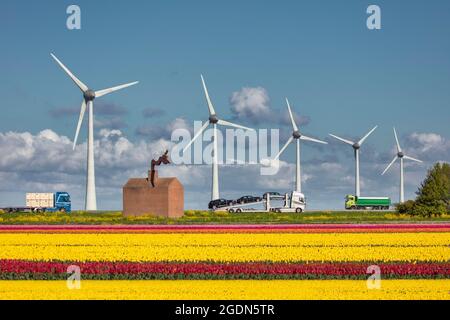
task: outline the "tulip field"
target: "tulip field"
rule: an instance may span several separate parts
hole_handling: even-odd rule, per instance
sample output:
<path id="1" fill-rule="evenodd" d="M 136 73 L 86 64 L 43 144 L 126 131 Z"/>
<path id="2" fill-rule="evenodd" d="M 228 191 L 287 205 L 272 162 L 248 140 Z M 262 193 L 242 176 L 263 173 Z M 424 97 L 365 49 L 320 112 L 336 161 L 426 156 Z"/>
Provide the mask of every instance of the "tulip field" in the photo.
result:
<path id="1" fill-rule="evenodd" d="M 0 226 L 0 299 L 235 299 L 450 299 L 450 224 L 446 223 L 414 224 L 328 224 L 254 225 L 83 225 L 6 225 Z M 66 284 L 69 266 L 76 266 L 80 269 L 81 289 L 69 289 Z M 372 273 L 367 271 L 370 266 L 379 268 L 382 288 L 368 289 L 367 280 Z"/>

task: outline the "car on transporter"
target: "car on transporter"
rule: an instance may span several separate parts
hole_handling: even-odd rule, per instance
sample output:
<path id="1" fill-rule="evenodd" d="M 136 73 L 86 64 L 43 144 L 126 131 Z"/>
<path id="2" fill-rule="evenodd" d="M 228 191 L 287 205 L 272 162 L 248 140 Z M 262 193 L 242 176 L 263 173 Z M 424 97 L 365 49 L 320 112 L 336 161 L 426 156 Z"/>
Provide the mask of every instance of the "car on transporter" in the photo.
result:
<path id="1" fill-rule="evenodd" d="M 280 194 L 279 192 L 268 192 L 263 195 L 262 199 L 267 200 L 267 195 L 269 195 L 271 200 L 281 200 L 285 199 L 285 196 Z"/>
<path id="2" fill-rule="evenodd" d="M 259 202 L 263 200 L 261 199 L 263 198 L 254 196 L 246 195 L 248 196 L 244 196 L 236 200 L 234 204 L 244 204 L 248 203 Z"/>
<path id="3" fill-rule="evenodd" d="M 233 200 L 227 200 L 222 198 L 220 199 L 213 200 L 209 202 L 208 207 L 209 209 L 214 210 L 220 208 L 229 206 L 233 204 Z"/>

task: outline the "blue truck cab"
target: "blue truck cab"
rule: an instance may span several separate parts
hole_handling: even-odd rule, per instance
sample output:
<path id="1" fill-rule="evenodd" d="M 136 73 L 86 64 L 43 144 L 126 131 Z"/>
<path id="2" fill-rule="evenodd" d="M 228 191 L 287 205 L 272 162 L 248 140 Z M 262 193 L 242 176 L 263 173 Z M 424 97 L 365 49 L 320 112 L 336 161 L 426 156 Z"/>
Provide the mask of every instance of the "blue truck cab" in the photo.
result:
<path id="1" fill-rule="evenodd" d="M 51 212 L 65 212 L 70 213 L 71 211 L 71 201 L 69 193 L 65 192 L 55 192 L 54 195 L 54 207 L 52 208 L 46 208 L 46 211 Z"/>

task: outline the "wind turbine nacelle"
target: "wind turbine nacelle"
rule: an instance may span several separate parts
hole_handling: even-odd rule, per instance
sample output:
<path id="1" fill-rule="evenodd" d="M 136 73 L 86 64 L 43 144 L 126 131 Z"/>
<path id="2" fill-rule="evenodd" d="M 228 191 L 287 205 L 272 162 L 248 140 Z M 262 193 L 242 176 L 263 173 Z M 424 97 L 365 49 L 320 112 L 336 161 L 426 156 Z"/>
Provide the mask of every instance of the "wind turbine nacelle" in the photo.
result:
<path id="1" fill-rule="evenodd" d="M 90 90 L 85 91 L 83 94 L 84 97 L 86 101 L 92 101 L 94 100 L 96 96 L 94 91 L 89 89 Z"/>
<path id="2" fill-rule="evenodd" d="M 210 123 L 213 124 L 217 124 L 219 121 L 219 117 L 218 119 L 217 115 L 210 115 L 209 120 Z"/>
<path id="3" fill-rule="evenodd" d="M 355 150 L 359 150 L 361 147 L 362 146 L 358 143 L 355 143 L 353 146 L 353 147 Z"/>
<path id="4" fill-rule="evenodd" d="M 400 158 L 403 158 L 405 156 L 403 152 L 398 152 L 397 156 Z"/>
<path id="5" fill-rule="evenodd" d="M 300 139 L 301 137 L 301 133 L 298 131 L 294 131 L 293 134 L 292 134 L 295 139 Z"/>

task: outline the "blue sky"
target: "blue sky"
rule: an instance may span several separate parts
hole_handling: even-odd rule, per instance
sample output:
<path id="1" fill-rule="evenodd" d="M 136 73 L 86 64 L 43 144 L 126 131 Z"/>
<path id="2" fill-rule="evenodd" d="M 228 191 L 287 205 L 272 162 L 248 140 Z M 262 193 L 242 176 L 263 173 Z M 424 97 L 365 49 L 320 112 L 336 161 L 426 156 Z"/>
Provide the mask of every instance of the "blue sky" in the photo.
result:
<path id="1" fill-rule="evenodd" d="M 191 126 L 193 120 L 204 119 L 207 111 L 200 85 L 199 73 L 204 73 L 218 112 L 225 118 L 232 119 L 235 115 L 230 105 L 230 96 L 245 87 L 264 88 L 270 97 L 268 108 L 285 111 L 284 97 L 288 96 L 296 112 L 310 119 L 303 131 L 323 139 L 331 132 L 350 137 L 362 135 L 376 124 L 381 125 L 368 144 L 366 161 L 389 161 L 393 143 L 392 126 L 396 125 L 408 147 L 420 157 L 424 151 L 419 134 L 434 134 L 444 139 L 442 143 L 447 144 L 450 137 L 450 36 L 450 1 L 159 1 L 37 1 L 2 1 L 0 13 L 0 34 L 3 45 L 0 51 L 0 90 L 2 112 L 0 132 L 28 132 L 34 136 L 45 129 L 51 129 L 59 135 L 73 138 L 77 115 L 70 112 L 81 104 L 81 94 L 51 59 L 49 53 L 53 52 L 81 79 L 93 88 L 100 89 L 139 79 L 139 85 L 102 99 L 103 109 L 114 108 L 112 112 L 105 112 L 103 128 L 119 129 L 128 140 L 136 144 L 143 139 L 149 144 L 154 137 L 137 134 L 139 128 L 165 125 L 177 118 L 183 118 Z M 326 151 L 310 146 L 304 146 L 305 168 L 339 152 L 338 162 L 351 173 L 352 165 L 351 151 L 337 144 Z M 416 170 L 417 178 L 407 185 L 407 195 L 412 196 L 427 167 L 435 161 L 450 159 L 450 151 L 436 146 L 435 155 L 427 154 L 427 164 Z M 382 14 L 382 30 L 371 31 L 366 28 L 366 8 L 371 4 L 379 4 Z M 74 3 L 82 8 L 82 30 L 66 29 L 66 7 Z M 387 190 L 382 185 L 396 183 L 395 174 L 383 181 L 376 177 L 379 172 L 375 168 L 366 174 L 374 178 L 371 193 Z M 334 200 L 310 194 L 315 207 L 337 207 L 345 194 L 343 190 Z M 1 190 L 8 190 L 8 196 L 0 196 L 0 205 L 12 198 L 22 201 L 22 189 L 2 181 Z M 241 124 L 267 128 L 278 127 L 287 133 L 290 127 L 272 123 L 260 123 L 244 117 L 238 119 Z M 192 194 L 187 193 L 187 206 L 202 207 L 205 199 L 195 200 L 203 187 L 192 185 Z M 224 178 L 222 189 L 233 196 L 254 190 L 236 191 Z M 100 195 L 103 208 L 119 207 L 119 203 Z M 144 109 L 163 111 L 155 117 L 142 117 Z M 323 189 L 320 179 L 310 185 L 310 193 Z M 282 159 L 290 164 L 294 162 L 294 147 Z M 5 163 L 0 172 L 14 172 Z M 35 184 L 41 179 L 50 179 L 37 174 Z M 209 193 L 209 179 L 204 187 Z M 83 130 L 81 141 L 87 136 Z"/>

